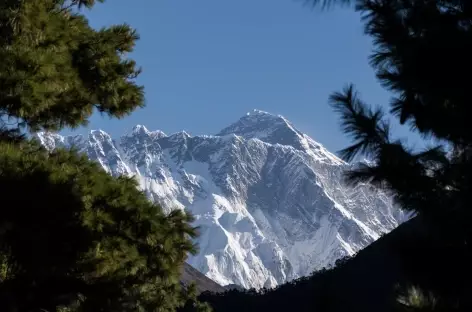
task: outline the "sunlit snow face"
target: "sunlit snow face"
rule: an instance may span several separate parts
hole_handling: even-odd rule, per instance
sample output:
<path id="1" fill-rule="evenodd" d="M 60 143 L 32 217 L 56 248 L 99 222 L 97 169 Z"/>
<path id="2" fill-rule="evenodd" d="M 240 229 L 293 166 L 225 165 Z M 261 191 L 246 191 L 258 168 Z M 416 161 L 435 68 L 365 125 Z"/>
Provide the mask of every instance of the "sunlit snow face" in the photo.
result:
<path id="1" fill-rule="evenodd" d="M 200 226 L 199 254 L 190 257 L 187 262 L 222 285 L 237 284 L 246 287 L 271 287 L 334 263 L 339 257 L 352 254 L 397 226 L 404 217 L 392 204 L 391 198 L 380 192 L 374 192 L 362 185 L 352 189 L 342 185 L 342 171 L 347 165 L 312 139 L 299 131 L 285 118 L 257 110 L 249 113 L 216 135 L 192 136 L 184 131 L 168 135 L 161 131 L 150 131 L 143 126 L 137 126 L 121 138 L 114 140 L 104 131 L 93 131 L 87 136 L 65 137 L 50 133 L 37 133 L 39 141 L 50 150 L 59 147 L 74 146 L 97 162 L 112 175 L 133 175 L 151 200 L 158 202 L 168 211 L 172 209 L 186 209 L 195 216 L 195 226 Z"/>

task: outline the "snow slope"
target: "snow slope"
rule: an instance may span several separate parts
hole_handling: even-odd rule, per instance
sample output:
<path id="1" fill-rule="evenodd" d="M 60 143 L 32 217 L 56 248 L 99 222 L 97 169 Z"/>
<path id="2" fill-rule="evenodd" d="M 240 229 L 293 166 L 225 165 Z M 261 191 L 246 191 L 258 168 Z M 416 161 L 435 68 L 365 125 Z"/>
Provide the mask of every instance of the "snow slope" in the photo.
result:
<path id="1" fill-rule="evenodd" d="M 221 285 L 236 284 L 246 287 L 272 287 L 329 265 L 342 256 L 351 255 L 394 228 L 405 218 L 393 205 L 391 199 L 380 191 L 373 191 L 363 184 L 351 189 L 342 184 L 342 171 L 349 166 L 307 135 L 300 132 L 284 117 L 254 110 L 214 136 L 192 136 L 185 132 L 167 135 L 161 131 L 150 131 L 140 124 L 127 134 L 116 140 L 103 131 L 94 129 L 87 137 L 78 135 L 65 137 L 54 133 L 41 132 L 36 135 L 42 144 L 49 149 L 74 146 L 97 162 L 112 175 L 134 175 L 149 198 L 159 203 L 166 209 L 189 209 L 196 218 L 195 225 L 200 227 L 199 254 L 188 259 L 188 263 Z"/>

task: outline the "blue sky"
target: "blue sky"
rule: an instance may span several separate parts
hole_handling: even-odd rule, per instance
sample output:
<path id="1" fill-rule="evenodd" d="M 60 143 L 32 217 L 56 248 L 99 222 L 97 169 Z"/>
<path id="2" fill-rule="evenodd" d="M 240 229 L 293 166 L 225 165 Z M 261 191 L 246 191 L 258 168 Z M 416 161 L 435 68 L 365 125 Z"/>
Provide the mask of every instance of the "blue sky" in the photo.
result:
<path id="1" fill-rule="evenodd" d="M 75 131 L 83 133 L 90 129 L 102 129 L 117 137 L 137 124 L 143 124 L 151 130 L 160 129 L 167 133 L 184 130 L 193 135 L 204 134 L 214 134 L 254 108 L 285 116 L 298 128 L 334 152 L 348 145 L 349 141 L 339 129 L 338 119 L 326 102 L 331 92 L 339 90 L 347 83 L 352 82 L 356 84 L 364 99 L 373 104 L 386 104 L 390 96 L 378 84 L 367 60 L 371 50 L 371 39 L 363 35 L 359 15 L 352 10 L 338 8 L 328 11 L 313 10 L 303 5 L 303 1 L 287 0 L 240 0 L 236 1 L 208 0 L 109 0 L 86 13 L 95 28 L 125 21 L 137 29 L 141 37 L 132 56 L 144 70 L 138 81 L 146 87 L 146 108 L 135 111 L 131 116 L 121 120 L 113 120 L 94 115 L 89 126 Z M 407 131 L 397 131 L 398 135 L 405 136 Z"/>

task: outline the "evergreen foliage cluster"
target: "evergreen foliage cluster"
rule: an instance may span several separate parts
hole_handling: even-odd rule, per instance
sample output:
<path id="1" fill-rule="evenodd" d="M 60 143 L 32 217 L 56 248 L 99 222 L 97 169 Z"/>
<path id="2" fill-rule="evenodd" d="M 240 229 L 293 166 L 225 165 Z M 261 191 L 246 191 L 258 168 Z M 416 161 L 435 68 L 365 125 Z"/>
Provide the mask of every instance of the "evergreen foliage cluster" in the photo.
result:
<path id="1" fill-rule="evenodd" d="M 170 309 L 178 305 L 180 299 L 174 295 L 179 293 L 179 265 L 186 256 L 186 252 L 194 250 L 189 238 L 195 236 L 195 230 L 188 225 L 190 218 L 177 210 L 165 216 L 159 207 L 149 202 L 145 195 L 138 191 L 136 182 L 130 178 L 113 178 L 85 157 L 66 150 L 60 150 L 50 153 L 39 150 L 33 143 L 20 147 L 7 143 L 1 143 L 0 148 L 2 203 L 4 207 L 0 224 L 2 231 L 0 236 L 3 264 L 0 288 L 0 305 L 7 310 L 33 311 L 37 307 L 51 311 L 60 306 L 67 306 L 72 302 L 79 301 L 82 311 L 136 311 L 138 307 L 151 311 L 156 307 Z"/>
<path id="2" fill-rule="evenodd" d="M 109 26 L 98 30 L 92 28 L 81 11 L 92 8 L 96 0 L 5 0 L 0 2 L 0 190 L 2 200 L 0 222 L 0 310 L 8 312 L 57 311 L 77 312 L 82 311 L 172 311 L 185 304 L 204 310 L 206 306 L 195 302 L 195 291 L 183 289 L 179 281 L 181 267 L 189 253 L 196 252 L 192 240 L 198 234 L 191 225 L 192 217 L 178 210 L 165 215 L 159 206 L 150 202 L 137 188 L 137 183 L 130 177 L 113 178 L 96 164 L 72 150 L 59 149 L 49 153 L 27 137 L 28 132 L 39 130 L 57 130 L 85 125 L 93 112 L 98 111 L 115 118 L 122 118 L 144 104 L 144 89 L 135 82 L 140 70 L 132 59 L 127 59 L 126 54 L 132 51 L 139 35 L 127 24 Z"/>
<path id="3" fill-rule="evenodd" d="M 437 297 L 431 310 L 468 311 L 472 309 L 470 281 L 472 277 L 472 251 L 470 244 L 472 237 L 470 222 L 472 215 L 472 126 L 468 118 L 470 114 L 469 83 L 468 74 L 472 69 L 472 2 L 463 0 L 357 0 L 355 9 L 362 13 L 366 33 L 374 39 L 374 52 L 369 59 L 381 84 L 392 93 L 389 113 L 400 122 L 431 141 L 431 146 L 421 151 L 412 150 L 403 142 L 392 137 L 390 124 L 383 109 L 373 108 L 362 101 L 352 85 L 331 96 L 331 104 L 340 114 L 344 131 L 353 138 L 354 144 L 340 152 L 347 161 L 360 154 L 373 158 L 375 165 L 368 165 L 347 174 L 347 180 L 352 183 L 367 182 L 390 191 L 403 209 L 413 211 L 423 218 L 428 228 L 429 240 L 444 255 L 455 261 L 444 262 L 450 274 L 441 274 L 446 268 L 442 267 L 430 272 L 434 277 L 418 286 L 425 292 L 433 292 Z"/>
<path id="4" fill-rule="evenodd" d="M 91 8 L 96 1 L 90 0 L 41 0 L 37 1 L 19 0 L 5 0 L 0 3 L 0 97 L 0 111 L 3 116 L 34 130 L 43 129 L 58 130 L 64 127 L 76 127 L 85 124 L 95 109 L 112 117 L 121 118 L 144 104 L 144 95 L 142 86 L 137 85 L 134 79 L 140 72 L 134 61 L 125 57 L 127 53 L 132 52 L 136 41 L 140 36 L 127 24 L 115 25 L 97 30 L 93 29 L 79 9 L 83 7 Z"/>

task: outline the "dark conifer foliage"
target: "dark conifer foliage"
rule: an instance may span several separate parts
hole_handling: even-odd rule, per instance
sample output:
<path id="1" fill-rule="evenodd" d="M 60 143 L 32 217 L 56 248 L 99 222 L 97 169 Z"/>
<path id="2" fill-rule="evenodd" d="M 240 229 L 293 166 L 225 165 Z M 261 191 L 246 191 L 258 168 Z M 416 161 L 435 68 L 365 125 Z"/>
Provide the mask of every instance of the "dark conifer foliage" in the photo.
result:
<path id="1" fill-rule="evenodd" d="M 189 226 L 189 217 L 178 210 L 165 216 L 159 206 L 150 203 L 144 194 L 137 190 L 137 183 L 131 178 L 113 178 L 89 160 L 72 152 L 61 150 L 50 153 L 44 151 L 38 152 L 38 147 L 28 143 L 21 148 L 3 142 L 0 146 L 0 162 L 1 166 L 0 185 L 2 192 L 2 216 L 0 222 L 0 253 L 3 258 L 3 266 L 0 278 L 0 304 L 5 311 L 33 311 L 40 308 L 51 312 L 61 306 L 67 307 L 76 302 L 78 311 L 135 311 L 142 309 L 149 311 L 171 311 L 182 302 L 180 297 L 179 269 L 188 252 L 195 251 L 189 238 L 195 236 L 195 230 Z"/>
<path id="2" fill-rule="evenodd" d="M 119 118 L 125 116 L 144 104 L 143 89 L 133 81 L 141 71 L 132 59 L 126 59 L 126 53 L 131 52 L 139 36 L 128 24 L 116 25 L 96 30 L 91 27 L 80 9 L 92 7 L 96 1 L 90 0 L 75 0 L 71 1 L 57 0 L 4 0 L 0 4 L 0 114 L 35 130 L 42 128 L 57 130 L 65 126 L 75 127 L 86 124 L 95 107 L 100 112 Z"/>
<path id="3" fill-rule="evenodd" d="M 468 285 L 472 277 L 470 264 L 472 259 L 470 244 L 472 237 L 470 222 L 472 215 L 472 125 L 469 120 L 470 110 L 469 81 L 468 76 L 472 69 L 472 2 L 465 0 L 358 0 L 350 1 L 362 15 L 366 33 L 374 39 L 374 52 L 369 59 L 381 84 L 392 93 L 389 113 L 398 118 L 400 123 L 409 125 L 411 129 L 432 140 L 437 144 L 423 151 L 413 151 L 400 141 L 392 139 L 385 113 L 380 109 L 372 109 L 359 98 L 352 85 L 342 91 L 331 96 L 331 105 L 341 115 L 343 130 L 353 138 L 354 144 L 340 152 L 348 161 L 358 154 L 370 156 L 376 165 L 366 165 L 346 175 L 350 183 L 369 182 L 389 190 L 395 197 L 402 208 L 416 212 L 426 219 L 432 240 L 437 248 L 454 260 L 446 269 L 451 274 L 445 274 L 421 286 L 435 290 L 440 299 L 435 305 L 436 309 L 468 310 L 472 308 L 470 297 L 472 289 Z"/>
<path id="4" fill-rule="evenodd" d="M 126 54 L 132 51 L 138 35 L 128 24 L 115 25 L 96 30 L 90 26 L 82 11 L 93 7 L 97 0 L 0 0 L 0 184 L 1 206 L 0 221 L 0 310 L 8 312 L 53 311 L 71 312 L 88 311 L 172 311 L 185 304 L 200 309 L 207 308 L 194 300 L 196 294 L 190 290 L 184 292 L 179 281 L 181 267 L 188 254 L 196 250 L 192 242 L 197 230 L 190 225 L 192 218 L 179 210 L 165 215 L 159 206 L 148 201 L 131 177 L 112 178 L 96 164 L 70 150 L 47 151 L 27 138 L 27 133 L 38 129 L 53 130 L 84 125 L 95 109 L 112 117 L 121 118 L 144 104 L 143 88 L 134 82 L 140 71 L 133 60 L 126 58 Z"/>

